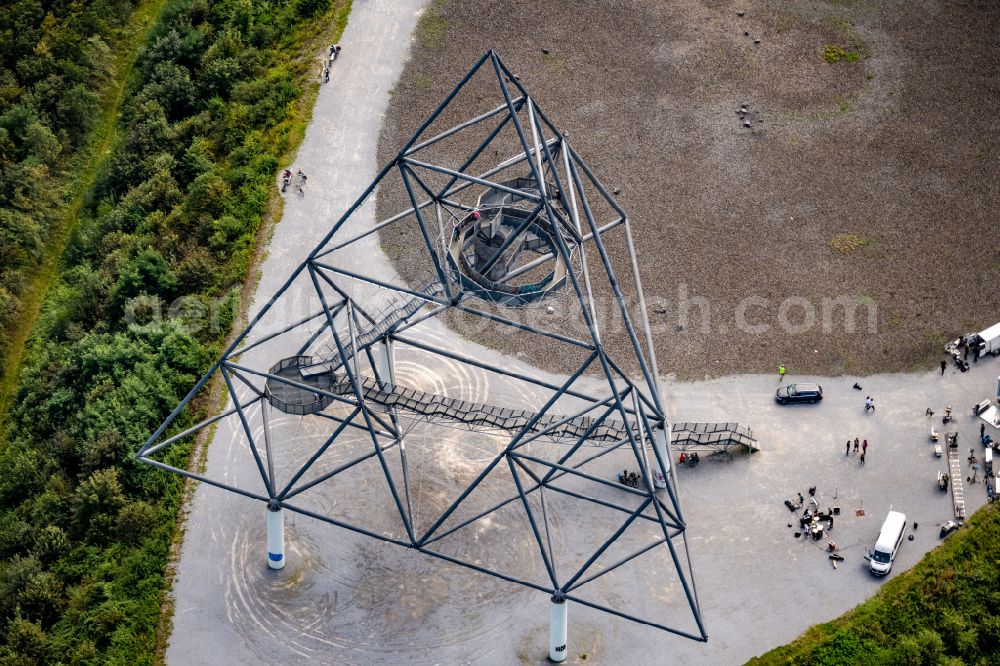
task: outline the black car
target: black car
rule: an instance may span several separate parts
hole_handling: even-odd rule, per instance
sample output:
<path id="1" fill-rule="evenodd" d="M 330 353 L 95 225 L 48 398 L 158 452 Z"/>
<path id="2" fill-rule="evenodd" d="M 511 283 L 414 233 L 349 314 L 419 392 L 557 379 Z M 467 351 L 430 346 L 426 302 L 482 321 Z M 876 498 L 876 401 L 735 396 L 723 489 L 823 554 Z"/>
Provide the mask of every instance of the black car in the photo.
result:
<path id="1" fill-rule="evenodd" d="M 811 403 L 815 403 L 821 400 L 823 396 L 821 386 L 814 384 L 792 384 L 779 388 L 776 393 L 776 401 L 780 404 L 799 403 L 804 402 Z"/>

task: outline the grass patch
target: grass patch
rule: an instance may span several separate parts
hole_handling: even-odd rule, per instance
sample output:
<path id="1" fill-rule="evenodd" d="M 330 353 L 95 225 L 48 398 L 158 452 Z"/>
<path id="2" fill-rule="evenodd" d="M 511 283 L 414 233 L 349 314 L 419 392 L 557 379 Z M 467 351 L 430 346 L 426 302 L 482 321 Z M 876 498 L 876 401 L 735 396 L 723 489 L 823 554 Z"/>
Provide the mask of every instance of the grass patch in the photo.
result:
<path id="1" fill-rule="evenodd" d="M 434 79 L 430 74 L 424 73 L 420 73 L 413 77 L 413 82 L 416 87 L 422 89 L 430 89 L 433 85 Z"/>
<path id="2" fill-rule="evenodd" d="M 833 238 L 830 242 L 830 248 L 841 255 L 847 255 L 873 244 L 873 240 L 863 236 L 855 234 L 843 234 Z"/>
<path id="3" fill-rule="evenodd" d="M 436 49 L 443 45 L 449 22 L 443 17 L 441 13 L 445 0 L 433 0 L 417 24 L 415 35 L 418 45 L 423 48 Z"/>
<path id="4" fill-rule="evenodd" d="M 859 51 L 853 50 L 848 50 L 841 46 L 837 45 L 827 45 L 823 48 L 822 57 L 827 63 L 834 64 L 842 61 L 850 63 L 854 63 L 860 60 L 861 55 Z"/>
<path id="5" fill-rule="evenodd" d="M 842 19 L 837 23 L 843 40 L 847 44 L 849 48 L 858 51 L 863 50 L 865 46 L 864 42 L 850 21 L 846 19 Z"/>
<path id="6" fill-rule="evenodd" d="M 542 61 L 551 74 L 556 75 L 567 73 L 569 70 L 569 59 L 565 56 L 553 54 L 554 53 L 542 54 Z"/>

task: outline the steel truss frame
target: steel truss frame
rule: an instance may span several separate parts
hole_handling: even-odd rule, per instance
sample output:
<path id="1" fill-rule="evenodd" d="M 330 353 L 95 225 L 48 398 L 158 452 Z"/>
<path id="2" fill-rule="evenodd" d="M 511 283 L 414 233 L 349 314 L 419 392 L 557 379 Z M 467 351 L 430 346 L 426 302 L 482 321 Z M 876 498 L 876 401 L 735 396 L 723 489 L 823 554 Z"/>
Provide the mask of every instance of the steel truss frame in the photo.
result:
<path id="1" fill-rule="evenodd" d="M 492 49 L 482 56 L 343 215 L 137 453 L 138 461 L 262 502 L 415 551 L 566 600 L 694 640 L 707 641 L 684 535 L 686 527 L 670 460 L 670 431 L 657 382 L 658 371 L 628 216 Z M 550 397 L 540 406 L 428 529 L 416 530 L 413 521 L 403 432 L 397 410 L 380 408 L 365 398 L 362 375 L 368 371 L 380 385 L 393 385 L 393 348 L 406 347 L 550 391 Z M 442 212 L 470 210 L 455 198 L 469 187 L 508 189 L 496 175 L 527 166 L 540 192 L 511 191 L 533 202 L 557 230 L 552 236 L 563 261 L 571 266 L 566 287 L 579 305 L 588 335 L 583 339 L 517 321 L 489 307 L 476 307 L 450 274 L 443 257 Z M 537 335 L 577 348 L 587 358 L 562 384 L 480 360 L 418 339 L 416 326 L 450 310 L 485 319 L 519 333 Z M 692 631 L 633 615 L 579 596 L 579 588 L 659 547 L 669 554 L 697 629 Z M 495 511 L 520 503 L 548 578 L 543 584 L 449 555 L 433 547 L 437 542 Z M 377 457 L 406 537 L 390 536 L 293 503 L 294 497 L 357 465 Z M 310 392 L 349 412 L 346 416 L 323 410 L 314 416 L 331 421 L 331 434 L 282 486 L 277 481 L 268 424 L 269 400 L 261 381 Z M 415 220 L 426 245 L 438 286 L 432 292 L 399 285 L 333 263 L 336 252 L 403 219 Z M 239 487 L 153 458 L 177 442 L 234 415 L 238 418 L 264 490 Z M 619 528 L 578 568 L 569 572 L 558 569 L 544 499 L 546 491 L 593 503 L 623 514 Z M 303 355 L 327 336 L 336 349 L 330 363 L 345 375 L 350 389 L 340 393 L 246 364 L 240 358 L 264 343 L 317 322 L 321 325 L 298 350 Z M 593 413 L 592 427 L 581 437 L 573 438 L 558 459 L 550 460 L 532 453 L 527 446 L 547 434 L 531 429 L 564 396 L 582 401 L 585 407 L 565 419 Z M 607 279 L 642 377 L 630 380 L 603 346 L 592 285 L 594 279 Z M 344 281 L 361 282 L 421 303 L 409 315 L 391 323 L 377 339 L 359 342 L 361 329 L 381 323 L 342 288 Z M 475 75 L 482 72 L 495 84 L 504 101 L 493 109 L 429 137 L 423 135 Z M 338 232 L 392 172 L 400 175 L 410 208 L 344 240 Z M 251 341 L 255 327 L 296 280 L 307 278 L 321 309 Z M 430 148 L 471 127 L 495 121 L 497 125 L 458 169 L 420 159 Z M 491 472 L 506 468 L 517 490 L 510 497 L 453 525 L 445 524 Z M 215 374 L 223 378 L 232 404 L 222 413 L 178 432 L 178 417 Z M 371 450 L 311 480 L 303 481 L 306 474 L 348 427 L 369 433 Z M 638 300 L 638 318 L 633 319 L 602 236 L 623 232 L 628 252 L 630 275 Z M 638 467 L 641 481 L 637 489 L 587 472 L 587 463 L 620 450 Z M 522 152 L 475 176 L 467 171 L 507 126 L 515 130 Z M 659 537 L 611 563 L 593 566 L 632 525 L 642 523 L 656 525 Z M 594 430 L 611 417 L 628 424 L 620 441 L 582 450 Z M 624 499 L 614 501 L 555 484 L 561 478 L 585 481 Z M 590 369 L 606 382 L 607 395 L 579 388 L 576 381 Z M 402 458 L 402 493 L 385 457 L 396 450 Z M 265 441 L 255 437 L 247 411 L 260 407 Z M 615 212 L 612 220 L 599 220 L 592 205 L 598 200 Z M 443 187 L 430 187 L 428 172 L 448 179 Z M 426 212 L 434 211 L 440 227 L 434 230 Z M 552 258 L 551 253 L 534 261 L 535 267 Z M 540 498 L 541 512 L 528 500 Z M 587 261 L 599 261 L 596 274 Z M 375 358 L 388 356 L 388 366 Z"/>

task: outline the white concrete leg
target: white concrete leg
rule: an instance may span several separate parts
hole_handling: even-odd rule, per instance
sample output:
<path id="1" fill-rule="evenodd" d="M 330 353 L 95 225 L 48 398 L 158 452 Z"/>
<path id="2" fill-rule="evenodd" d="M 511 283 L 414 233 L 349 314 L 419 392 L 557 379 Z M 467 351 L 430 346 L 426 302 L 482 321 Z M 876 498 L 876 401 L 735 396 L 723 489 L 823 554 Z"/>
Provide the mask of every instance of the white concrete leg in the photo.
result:
<path id="1" fill-rule="evenodd" d="M 395 383 L 394 376 L 394 347 L 392 341 L 386 337 L 380 344 L 379 353 L 377 359 L 378 367 L 378 371 L 381 381 L 388 383 Z"/>
<path id="2" fill-rule="evenodd" d="M 662 489 L 667 487 L 666 479 L 668 478 L 671 462 L 668 454 L 667 443 L 670 428 L 669 424 L 665 424 L 665 428 L 657 427 L 653 428 L 653 436 L 655 452 L 658 459 L 654 465 L 654 471 L 653 478 L 655 487 Z M 664 466 L 659 465 L 658 460 L 662 460 Z"/>
<path id="3" fill-rule="evenodd" d="M 564 598 L 552 597 L 550 608 L 549 659 L 553 662 L 559 663 L 565 661 L 567 654 L 568 622 L 567 614 L 568 604 Z"/>
<path id="4" fill-rule="evenodd" d="M 280 508 L 273 509 L 269 506 L 267 510 L 267 560 L 268 566 L 272 569 L 280 570 L 285 567 L 284 544 L 284 531 L 283 510 Z"/>

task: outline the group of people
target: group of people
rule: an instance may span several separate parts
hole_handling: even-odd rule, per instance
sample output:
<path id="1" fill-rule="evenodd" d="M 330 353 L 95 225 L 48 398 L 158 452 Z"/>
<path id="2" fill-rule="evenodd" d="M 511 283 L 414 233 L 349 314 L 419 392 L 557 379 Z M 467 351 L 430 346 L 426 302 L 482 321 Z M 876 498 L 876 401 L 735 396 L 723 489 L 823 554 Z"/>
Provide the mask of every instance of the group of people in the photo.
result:
<path id="1" fill-rule="evenodd" d="M 300 196 L 304 195 L 304 186 L 307 180 L 307 177 L 300 168 L 296 173 L 297 182 L 294 186 L 294 188 Z M 291 170 L 286 168 L 282 175 L 282 182 L 281 191 L 283 194 L 291 183 L 292 178 L 292 174 Z"/>
<path id="2" fill-rule="evenodd" d="M 853 453 L 858 454 L 860 448 L 860 464 L 864 466 L 868 443 L 866 439 L 859 443 L 859 438 L 856 437 L 853 441 Z M 848 438 L 846 445 L 845 456 L 850 456 L 852 453 L 852 441 Z"/>
<path id="3" fill-rule="evenodd" d="M 820 539 L 825 535 L 823 533 L 832 531 L 834 511 L 829 508 L 825 514 L 817 509 L 814 502 L 809 505 L 799 520 L 800 527 L 807 536 L 811 536 L 815 541 Z M 825 529 L 822 523 L 826 523 Z"/>
<path id="4" fill-rule="evenodd" d="M 963 371 L 968 370 L 968 358 L 971 352 L 973 359 L 973 363 L 977 362 L 981 355 L 983 346 L 976 336 L 961 337 L 946 345 L 946 351 L 951 355 L 959 369 Z M 941 374 L 943 375 L 947 365 L 946 361 L 941 361 Z"/>
<path id="5" fill-rule="evenodd" d="M 693 452 L 689 454 L 682 452 L 679 457 L 679 464 L 683 465 L 686 463 L 690 466 L 695 466 L 700 462 L 700 458 L 698 452 Z"/>
<path id="6" fill-rule="evenodd" d="M 635 488 L 639 488 L 641 479 L 640 475 L 637 473 L 624 470 L 618 474 L 618 481 L 620 484 L 629 486 Z"/>

